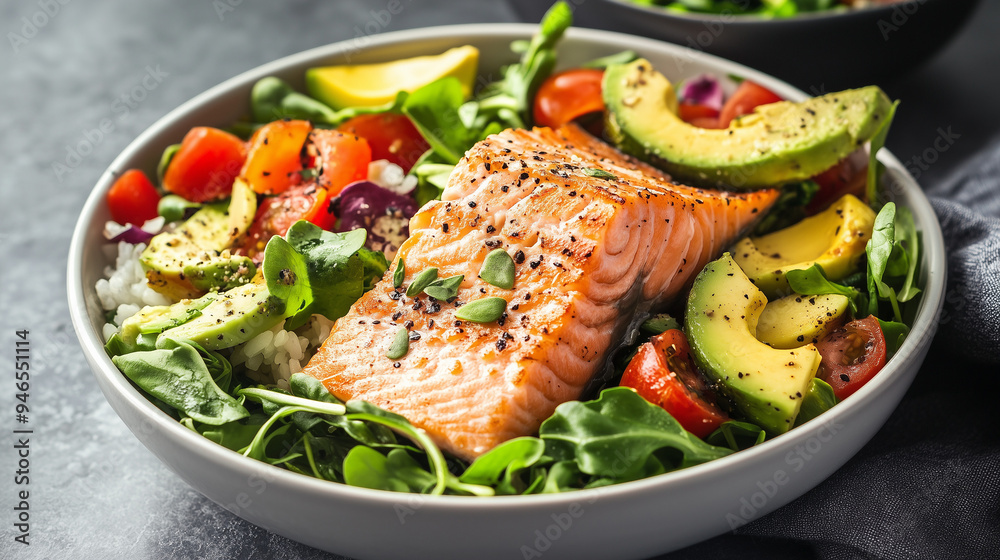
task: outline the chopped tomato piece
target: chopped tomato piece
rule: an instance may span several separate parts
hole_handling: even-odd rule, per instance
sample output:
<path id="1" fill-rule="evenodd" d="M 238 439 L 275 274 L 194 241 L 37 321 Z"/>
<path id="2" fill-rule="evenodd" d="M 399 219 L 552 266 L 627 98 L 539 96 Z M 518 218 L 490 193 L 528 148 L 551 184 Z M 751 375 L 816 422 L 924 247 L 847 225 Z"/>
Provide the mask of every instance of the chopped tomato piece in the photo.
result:
<path id="1" fill-rule="evenodd" d="M 533 110 L 535 123 L 541 126 L 558 127 L 586 114 L 604 110 L 602 91 L 603 71 L 594 69 L 574 69 L 555 74 L 546 79 L 540 87 L 535 99 Z"/>
<path id="2" fill-rule="evenodd" d="M 350 119 L 339 126 L 338 130 L 359 136 L 365 139 L 370 147 L 372 160 L 387 160 L 401 167 L 407 173 L 421 155 L 429 149 L 428 144 L 406 115 L 395 113 L 379 113 L 358 116 Z"/>
<path id="3" fill-rule="evenodd" d="M 722 109 L 719 118 L 720 128 L 728 128 L 734 118 L 752 113 L 757 106 L 783 101 L 781 97 L 760 85 L 748 80 L 742 82 L 732 96 L 727 100 Z"/>
<path id="4" fill-rule="evenodd" d="M 163 189 L 193 202 L 207 202 L 227 197 L 231 192 L 233 183 L 245 161 L 247 153 L 246 143 L 236 136 L 218 129 L 207 127 L 194 127 L 186 134 L 178 150 L 171 160 L 163 176 Z"/>
<path id="5" fill-rule="evenodd" d="M 154 218 L 158 215 L 157 208 L 160 196 L 155 187 L 142 171 L 131 169 L 119 176 L 107 193 L 106 200 L 113 219 L 117 222 L 123 224 L 129 223 L 140 226 L 147 220 Z"/>
<path id="6" fill-rule="evenodd" d="M 654 337 L 641 347 L 626 369 L 620 385 L 633 388 L 648 401 L 665 409 L 688 431 L 703 439 L 730 418 L 715 404 L 714 392 L 695 367 L 690 356 L 690 348 L 684 333 L 675 328 Z"/>
<path id="7" fill-rule="evenodd" d="M 368 166 L 372 159 L 372 151 L 368 143 L 365 139 L 355 135 L 333 130 L 314 130 L 312 136 L 312 142 L 318 152 L 319 160 L 322 170 L 319 180 L 319 185 L 329 190 L 331 196 L 337 196 L 344 187 L 353 182 L 366 179 Z"/>
<path id="8" fill-rule="evenodd" d="M 808 214 L 814 214 L 823 210 L 832 203 L 847 194 L 851 194 L 861 199 L 866 198 L 867 171 L 869 158 L 866 150 L 862 148 L 852 153 L 829 169 L 812 178 L 821 187 L 806 209 Z"/>
<path id="9" fill-rule="evenodd" d="M 704 118 L 712 118 L 716 119 L 720 116 L 720 111 L 708 106 L 694 103 L 684 102 L 679 103 L 679 115 L 682 120 L 690 123 L 693 119 Z"/>
<path id="10" fill-rule="evenodd" d="M 239 251 L 258 262 L 263 259 L 263 252 L 268 241 L 275 235 L 284 235 L 293 224 L 300 220 L 306 220 L 324 229 L 330 229 L 334 226 L 336 219 L 330 204 L 331 198 L 327 189 L 318 186 L 314 183 L 291 187 L 279 195 L 266 197 L 260 202 L 253 223 L 249 228 Z"/>
<path id="11" fill-rule="evenodd" d="M 817 343 L 817 348 L 821 355 L 821 366 L 816 376 L 831 385 L 838 400 L 842 400 L 855 392 L 874 377 L 886 363 L 886 342 L 878 320 L 873 315 L 864 319 L 854 320 L 831 332 Z"/>
<path id="12" fill-rule="evenodd" d="M 312 127 L 308 121 L 298 120 L 282 120 L 266 124 L 255 133 L 250 142 L 249 152 L 240 174 L 244 177 L 253 190 L 260 194 L 279 194 L 300 181 L 302 168 L 301 153 Z"/>

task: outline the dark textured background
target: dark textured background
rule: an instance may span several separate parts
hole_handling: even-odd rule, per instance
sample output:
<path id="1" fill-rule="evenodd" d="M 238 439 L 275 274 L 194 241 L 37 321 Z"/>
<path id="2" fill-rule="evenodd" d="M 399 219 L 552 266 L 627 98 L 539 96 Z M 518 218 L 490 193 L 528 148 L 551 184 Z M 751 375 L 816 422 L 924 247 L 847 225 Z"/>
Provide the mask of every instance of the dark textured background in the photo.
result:
<path id="1" fill-rule="evenodd" d="M 0 340 L 9 349 L 15 329 L 30 328 L 32 341 L 31 547 L 13 543 L 12 517 L 14 456 L 10 435 L 0 442 L 0 558 L 334 558 L 249 525 L 190 489 L 143 448 L 105 402 L 76 343 L 65 299 L 65 259 L 71 232 L 86 195 L 111 160 L 146 127 L 188 98 L 246 69 L 304 49 L 356 36 L 355 26 L 386 31 L 449 23 L 514 21 L 514 14 L 501 2 L 404 0 L 404 10 L 385 24 L 375 23 L 371 11 L 385 9 L 386 0 L 268 2 L 247 0 L 220 16 L 215 9 L 226 1 L 148 2 L 61 0 L 67 3 L 29 38 L 22 19 L 43 10 L 36 1 L 0 4 L 0 79 L 0 151 L 5 161 L 0 171 Z M 668 556 L 674 558 L 747 557 L 922 558 L 947 549 L 952 557 L 997 557 L 998 447 L 997 438 L 988 431 L 996 410 L 997 374 L 966 363 L 939 343 L 903 403 L 872 443 L 827 482 L 782 510 L 739 531 Z M 985 1 L 964 34 L 925 68 L 900 81 L 880 84 L 903 103 L 887 145 L 904 163 L 927 152 L 936 160 L 917 178 L 931 188 L 1000 130 L 1000 105 L 994 101 L 1000 88 L 1000 50 L 994 24 L 1000 20 L 1000 2 Z M 0 375 L 0 433 L 13 426 L 13 375 Z M 141 83 L 149 67 L 166 75 L 128 110 L 115 101 Z M 67 160 L 67 149 L 87 140 L 94 149 L 79 161 Z M 940 130 L 949 130 L 960 137 L 943 151 L 933 149 Z M 107 118 L 115 129 L 100 136 L 89 132 Z M 10 33 L 24 34 L 28 43 L 12 46 Z M 53 164 L 68 165 L 60 174 Z"/>

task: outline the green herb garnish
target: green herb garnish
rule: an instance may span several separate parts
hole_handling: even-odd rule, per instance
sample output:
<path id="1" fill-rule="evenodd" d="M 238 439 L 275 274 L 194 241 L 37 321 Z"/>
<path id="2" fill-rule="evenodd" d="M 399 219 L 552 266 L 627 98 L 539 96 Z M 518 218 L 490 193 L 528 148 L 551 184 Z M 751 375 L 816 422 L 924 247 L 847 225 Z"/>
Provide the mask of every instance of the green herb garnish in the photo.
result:
<path id="1" fill-rule="evenodd" d="M 400 359 L 407 354 L 409 347 L 409 335 L 408 330 L 404 327 L 400 327 L 396 334 L 394 339 L 389 349 L 386 354 L 387 357 L 393 360 Z"/>
<path id="2" fill-rule="evenodd" d="M 446 301 L 457 296 L 458 291 L 461 284 L 464 279 L 464 275 L 456 275 L 448 278 L 436 280 L 429 285 L 423 290 L 426 294 L 439 300 Z"/>
<path id="3" fill-rule="evenodd" d="M 585 175 L 598 178 L 613 180 L 617 180 L 617 176 L 605 170 L 594 168 L 583 168 L 582 170 Z"/>
<path id="4" fill-rule="evenodd" d="M 420 294 L 428 286 L 437 279 L 438 274 L 438 270 L 435 266 L 421 271 L 412 281 L 405 292 L 407 297 L 414 297 Z"/>
<path id="5" fill-rule="evenodd" d="M 397 264 L 393 276 L 393 284 L 395 288 L 400 288 L 402 284 L 405 277 L 405 263 L 401 257 L 397 262 Z"/>
<path id="6" fill-rule="evenodd" d="M 456 312 L 455 317 L 459 319 L 477 323 L 487 323 L 495 321 L 501 317 L 506 309 L 507 301 L 499 297 L 490 297 L 473 301 L 463 306 Z"/>
<path id="7" fill-rule="evenodd" d="M 515 263 L 508 253 L 503 249 L 495 249 L 489 253 L 485 258 L 479 274 L 479 277 L 486 282 L 496 287 L 509 290 L 513 289 L 515 277 Z"/>

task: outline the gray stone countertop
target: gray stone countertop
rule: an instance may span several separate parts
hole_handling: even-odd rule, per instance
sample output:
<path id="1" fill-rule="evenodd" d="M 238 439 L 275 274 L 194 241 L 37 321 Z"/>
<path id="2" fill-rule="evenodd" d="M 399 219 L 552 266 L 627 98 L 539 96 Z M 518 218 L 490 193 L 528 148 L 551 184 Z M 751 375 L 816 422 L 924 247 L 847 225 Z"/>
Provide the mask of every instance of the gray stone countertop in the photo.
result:
<path id="1" fill-rule="evenodd" d="M 371 15 L 387 6 L 384 0 L 307 1 L 219 0 L 160 2 L 42 0 L 0 4 L 0 29 L 6 38 L 0 48 L 0 152 L 5 160 L 0 175 L 0 338 L 10 353 L 16 329 L 30 329 L 33 349 L 31 489 L 31 546 L 14 543 L 13 521 L 15 457 L 11 435 L 0 438 L 0 557 L 28 559 L 69 558 L 334 558 L 251 525 L 201 496 L 175 476 L 137 441 L 106 403 L 84 359 L 70 323 L 66 298 L 66 258 L 71 232 L 87 194 L 114 157 L 143 130 L 174 107 L 227 78 L 279 57 L 370 31 L 388 31 L 449 23 L 514 21 L 514 15 L 503 2 L 403 0 L 404 11 L 386 20 Z M 944 176 L 1000 128 L 1000 105 L 994 100 L 1000 88 L 1000 58 L 994 23 L 1000 20 L 1000 3 L 985 2 L 965 33 L 928 65 L 906 79 L 883 85 L 904 103 L 889 140 L 889 147 L 904 163 L 932 148 L 941 128 L 961 135 L 921 176 L 924 183 Z M 0 379 L 0 428 L 12 426 L 16 400 L 10 371 Z M 128 97 L 151 71 L 159 73 L 155 84 L 138 97 Z M 113 122 L 110 132 L 93 132 L 105 118 Z M 68 152 L 83 145 L 78 160 Z M 25 18 L 41 22 L 26 29 Z M 42 18 L 46 6 L 56 14 Z"/>

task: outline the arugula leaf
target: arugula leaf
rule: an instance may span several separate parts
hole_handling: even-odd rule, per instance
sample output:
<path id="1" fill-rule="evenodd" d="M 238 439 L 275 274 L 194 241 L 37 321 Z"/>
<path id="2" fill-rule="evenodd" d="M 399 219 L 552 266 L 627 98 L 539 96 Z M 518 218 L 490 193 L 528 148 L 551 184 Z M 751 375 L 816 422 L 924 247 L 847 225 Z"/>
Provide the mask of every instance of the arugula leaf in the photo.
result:
<path id="1" fill-rule="evenodd" d="M 203 424 L 220 425 L 249 416 L 249 412 L 231 396 L 222 390 L 215 382 L 202 356 L 192 345 L 164 337 L 155 350 L 141 351 L 112 357 L 112 361 L 125 375 L 145 391 L 168 405 Z"/>
<path id="2" fill-rule="evenodd" d="M 538 493 L 558 493 L 570 491 L 581 487 L 583 483 L 588 477 L 580 470 L 575 461 L 570 460 L 555 462 L 549 469 L 543 485 Z"/>
<path id="3" fill-rule="evenodd" d="M 640 329 L 642 333 L 650 335 L 657 335 L 672 329 L 681 329 L 680 323 L 670 315 L 664 313 L 652 316 L 640 325 Z"/>
<path id="4" fill-rule="evenodd" d="M 588 402 L 573 401 L 561 404 L 550 418 L 544 421 L 539 431 L 540 437 L 550 445 L 550 455 L 558 459 L 574 457 L 582 473 L 617 479 L 638 468 L 645 468 L 655 452 L 664 448 L 676 450 L 682 457 L 679 466 L 684 467 L 709 461 L 730 454 L 731 450 L 709 445 L 687 431 L 665 410 L 648 402 L 630 388 L 614 387 L 603 391 L 597 400 Z"/>

